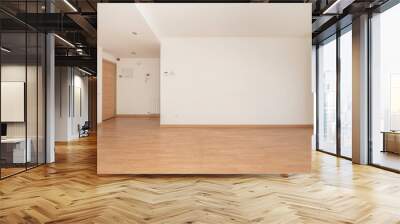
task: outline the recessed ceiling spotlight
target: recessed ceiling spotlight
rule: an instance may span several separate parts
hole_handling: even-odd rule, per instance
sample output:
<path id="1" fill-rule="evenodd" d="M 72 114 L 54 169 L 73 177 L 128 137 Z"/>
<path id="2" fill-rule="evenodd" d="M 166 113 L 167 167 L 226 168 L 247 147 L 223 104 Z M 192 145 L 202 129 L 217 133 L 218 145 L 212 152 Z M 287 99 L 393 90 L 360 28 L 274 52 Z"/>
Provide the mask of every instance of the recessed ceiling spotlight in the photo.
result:
<path id="1" fill-rule="evenodd" d="M 132 32 L 133 35 L 138 35 L 138 33 L 136 32 Z"/>

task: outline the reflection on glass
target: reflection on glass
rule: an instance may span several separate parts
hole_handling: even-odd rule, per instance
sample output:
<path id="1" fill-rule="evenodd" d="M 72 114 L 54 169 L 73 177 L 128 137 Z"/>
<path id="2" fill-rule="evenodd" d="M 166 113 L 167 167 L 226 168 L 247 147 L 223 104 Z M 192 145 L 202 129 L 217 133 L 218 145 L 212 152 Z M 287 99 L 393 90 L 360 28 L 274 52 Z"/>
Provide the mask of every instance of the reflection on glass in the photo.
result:
<path id="1" fill-rule="evenodd" d="M 36 166 L 45 162 L 45 57 L 46 59 L 45 46 L 46 42 L 45 35 L 19 21 L 12 18 L 0 11 L 0 33 L 1 55 L 0 61 L 1 71 L 1 83 L 0 87 L 1 91 L 1 104 L 0 108 L 1 114 L 1 133 L 0 156 L 0 178 L 4 178 L 11 175 Z M 0 6 L 8 9 L 17 14 L 21 15 L 26 12 L 31 13 L 43 13 L 45 9 L 45 0 L 38 1 L 1 1 Z"/>
<path id="2" fill-rule="evenodd" d="M 400 65 L 399 61 L 400 43 L 400 33 L 398 26 L 400 19 L 400 5 L 398 5 L 382 13 L 377 15 L 372 18 L 372 35 L 373 53 L 372 58 L 373 62 L 371 86 L 372 84 L 372 98 L 371 102 L 372 106 L 371 116 L 372 124 L 372 163 L 393 169 L 400 170 L 400 84 Z"/>
<path id="3" fill-rule="evenodd" d="M 319 46 L 318 51 L 318 61 L 319 65 L 318 78 L 318 110 L 319 116 L 318 121 L 319 125 L 318 132 L 318 146 L 320 150 L 326 151 L 332 153 L 336 153 L 336 41 L 333 37 L 333 40 L 329 42 Z"/>
<path id="4" fill-rule="evenodd" d="M 400 79 L 400 73 L 398 74 L 391 74 L 390 79 L 390 129 L 393 130 L 400 130 Z"/>
<path id="5" fill-rule="evenodd" d="M 29 143 L 26 142 L 26 130 L 25 109 L 24 103 L 25 99 L 26 81 L 26 37 L 25 33 L 1 33 L 1 45 L 3 49 L 7 49 L 7 51 L 2 50 L 1 53 L 1 119 L 2 128 L 1 147 L 1 175 L 4 177 L 26 170 L 26 162 L 30 160 L 30 152 Z"/>
<path id="6" fill-rule="evenodd" d="M 352 34 L 351 30 L 341 35 L 340 40 L 340 65 L 341 70 L 340 87 L 340 109 L 341 131 L 341 155 L 350 158 L 352 157 Z"/>

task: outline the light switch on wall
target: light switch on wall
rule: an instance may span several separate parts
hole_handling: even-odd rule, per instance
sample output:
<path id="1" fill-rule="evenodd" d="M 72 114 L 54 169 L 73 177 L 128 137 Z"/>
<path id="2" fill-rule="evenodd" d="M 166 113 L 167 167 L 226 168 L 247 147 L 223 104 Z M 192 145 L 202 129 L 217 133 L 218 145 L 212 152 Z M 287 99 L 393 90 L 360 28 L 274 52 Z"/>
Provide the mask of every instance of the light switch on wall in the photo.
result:
<path id="1" fill-rule="evenodd" d="M 170 70 L 172 71 L 165 71 L 163 72 L 165 76 L 171 76 L 175 75 L 174 71 Z"/>

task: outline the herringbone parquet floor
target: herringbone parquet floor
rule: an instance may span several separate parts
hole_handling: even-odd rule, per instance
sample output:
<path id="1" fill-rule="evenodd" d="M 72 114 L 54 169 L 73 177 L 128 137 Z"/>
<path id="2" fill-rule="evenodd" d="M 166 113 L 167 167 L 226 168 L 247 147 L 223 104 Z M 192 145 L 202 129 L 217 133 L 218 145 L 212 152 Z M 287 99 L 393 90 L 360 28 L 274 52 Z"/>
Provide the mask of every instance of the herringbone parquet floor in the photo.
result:
<path id="1" fill-rule="evenodd" d="M 164 223 L 172 224 L 187 223 L 211 223 L 215 224 L 228 223 L 364 223 L 379 224 L 400 223 L 400 175 L 367 166 L 352 165 L 349 161 L 316 152 L 313 153 L 313 170 L 311 174 L 291 175 L 287 178 L 278 175 L 202 176 L 96 176 L 96 146 L 94 137 L 77 142 L 57 146 L 57 163 L 40 167 L 22 174 L 0 181 L 0 223 L 12 224 L 17 223 Z"/>

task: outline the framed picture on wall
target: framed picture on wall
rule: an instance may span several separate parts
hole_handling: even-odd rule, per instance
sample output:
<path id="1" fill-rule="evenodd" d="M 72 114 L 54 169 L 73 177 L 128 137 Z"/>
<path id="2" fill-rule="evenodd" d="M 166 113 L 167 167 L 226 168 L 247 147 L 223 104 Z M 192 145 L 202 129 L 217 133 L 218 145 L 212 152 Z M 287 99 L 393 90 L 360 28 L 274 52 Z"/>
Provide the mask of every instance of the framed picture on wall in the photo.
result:
<path id="1" fill-rule="evenodd" d="M 1 122 L 24 122 L 24 115 L 25 109 L 24 111 L 25 93 L 25 82 L 14 81 L 16 82 L 1 82 Z"/>

